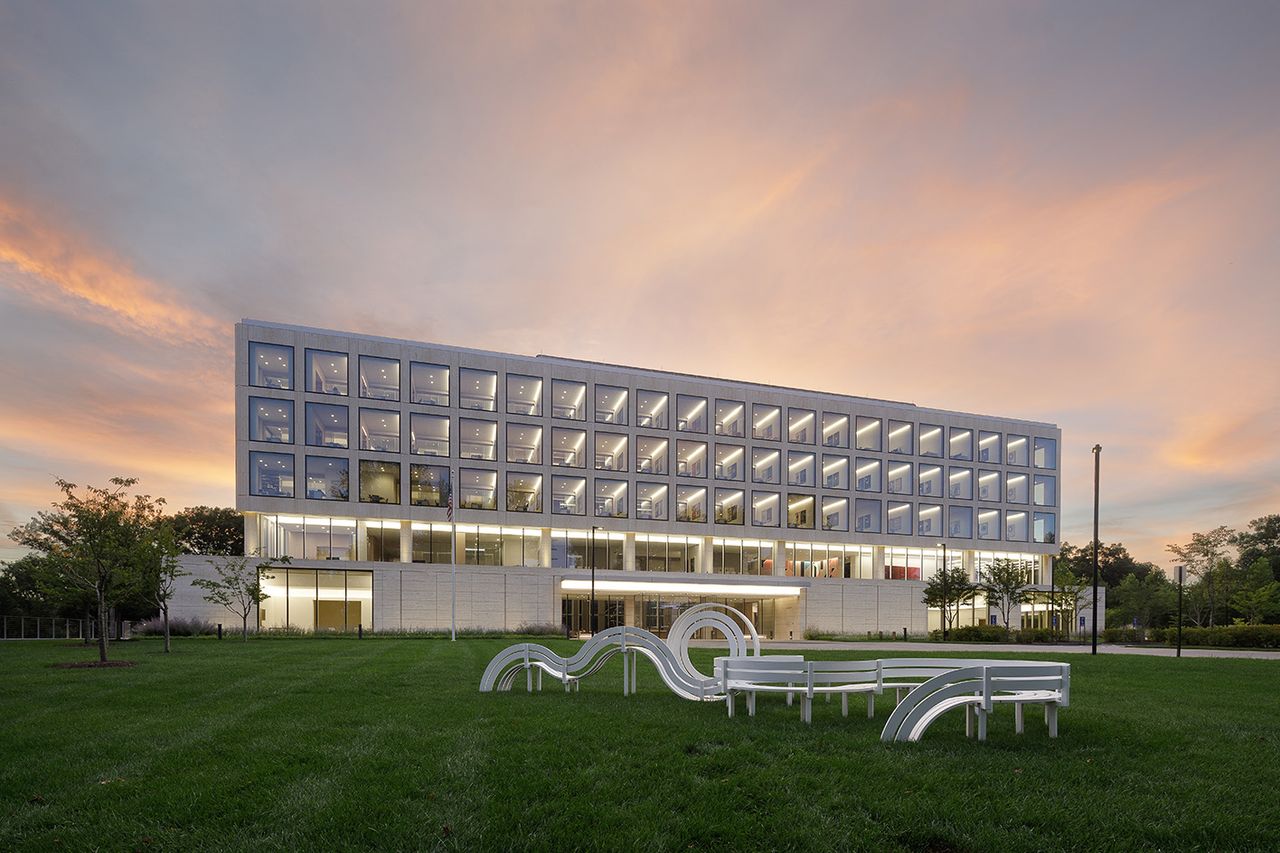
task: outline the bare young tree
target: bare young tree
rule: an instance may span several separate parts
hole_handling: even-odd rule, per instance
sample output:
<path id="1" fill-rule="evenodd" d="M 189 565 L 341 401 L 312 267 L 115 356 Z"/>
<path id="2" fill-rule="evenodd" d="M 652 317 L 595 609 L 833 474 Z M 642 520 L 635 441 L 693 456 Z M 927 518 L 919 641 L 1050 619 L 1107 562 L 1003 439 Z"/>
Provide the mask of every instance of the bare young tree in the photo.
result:
<path id="1" fill-rule="evenodd" d="M 58 478 L 55 483 L 64 496 L 51 507 L 9 534 L 11 539 L 42 554 L 42 585 L 53 595 L 63 597 L 78 592 L 91 594 L 95 603 L 100 662 L 108 661 L 108 615 L 111 606 L 140 563 L 148 558 L 155 530 L 162 515 L 163 498 L 128 494 L 138 479 L 114 477 L 108 487 L 86 486 L 81 494 L 77 485 Z"/>
<path id="2" fill-rule="evenodd" d="M 258 606 L 269 597 L 263 587 L 263 580 L 275 565 L 289 563 L 289 558 L 260 558 L 252 556 L 226 556 L 208 561 L 216 574 L 215 578 L 196 578 L 191 581 L 193 585 L 205 590 L 205 600 L 222 606 L 242 620 L 242 640 L 247 642 L 249 617 Z"/>
<path id="3" fill-rule="evenodd" d="M 170 618 L 169 605 L 177 589 L 178 578 L 191 574 L 181 569 L 179 561 L 180 548 L 173 527 L 167 522 L 159 525 L 152 540 L 151 552 L 144 554 L 137 567 L 136 576 L 136 585 L 141 596 L 157 608 L 161 616 L 165 653 L 171 652 Z"/>

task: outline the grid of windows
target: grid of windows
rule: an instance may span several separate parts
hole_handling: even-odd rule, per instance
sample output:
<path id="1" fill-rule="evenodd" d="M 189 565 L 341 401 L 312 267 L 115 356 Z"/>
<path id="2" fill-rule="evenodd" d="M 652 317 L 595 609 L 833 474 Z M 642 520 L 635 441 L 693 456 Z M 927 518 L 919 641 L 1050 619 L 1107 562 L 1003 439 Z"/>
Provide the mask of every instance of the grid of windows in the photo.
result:
<path id="1" fill-rule="evenodd" d="M 245 353 L 247 386 L 267 393 L 248 396 L 249 493 L 257 497 L 446 506 L 452 478 L 457 478 L 456 508 L 753 527 L 783 527 L 823 531 L 1056 544 L 1058 437 L 864 413 L 823 405 L 803 406 L 644 386 L 646 381 L 608 383 L 467 365 L 441 363 L 440 356 L 409 359 L 250 340 Z M 407 469 L 388 454 L 537 467 L 527 472 L 415 464 Z M 370 453 L 369 459 L 281 453 L 253 445 L 293 445 Z M 294 487 L 294 464 L 304 466 L 304 487 Z M 562 468 L 585 469 L 582 477 L 551 475 Z M 409 496 L 401 496 L 400 479 L 409 474 Z M 301 416 L 302 440 L 295 438 L 295 418 Z M 579 420 L 581 429 L 553 424 Z M 684 479 L 714 481 L 710 485 L 679 482 Z M 778 488 L 741 488 L 736 483 Z"/>

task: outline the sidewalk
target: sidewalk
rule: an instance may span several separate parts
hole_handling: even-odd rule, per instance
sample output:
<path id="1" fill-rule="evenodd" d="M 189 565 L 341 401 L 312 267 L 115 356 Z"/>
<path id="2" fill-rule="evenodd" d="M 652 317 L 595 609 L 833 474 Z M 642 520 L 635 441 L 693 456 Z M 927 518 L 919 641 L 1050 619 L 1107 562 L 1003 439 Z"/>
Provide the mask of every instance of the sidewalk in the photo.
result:
<path id="1" fill-rule="evenodd" d="M 856 650 L 874 654 L 879 651 L 912 652 L 914 656 L 925 657 L 938 653 L 963 652 L 1007 652 L 1053 654 L 1090 654 L 1091 646 L 1087 644 L 1037 644 L 947 643 L 887 641 L 851 642 L 786 640 L 762 640 L 762 647 L 771 650 Z M 1249 650 L 1193 648 L 1183 646 L 1183 657 L 1280 660 L 1280 650 Z M 1099 643 L 1098 654 L 1124 654 L 1163 657 L 1176 657 L 1175 648 L 1160 646 L 1132 646 Z M 693 640 L 689 645 L 697 647 L 723 647 L 725 643 L 712 640 Z"/>

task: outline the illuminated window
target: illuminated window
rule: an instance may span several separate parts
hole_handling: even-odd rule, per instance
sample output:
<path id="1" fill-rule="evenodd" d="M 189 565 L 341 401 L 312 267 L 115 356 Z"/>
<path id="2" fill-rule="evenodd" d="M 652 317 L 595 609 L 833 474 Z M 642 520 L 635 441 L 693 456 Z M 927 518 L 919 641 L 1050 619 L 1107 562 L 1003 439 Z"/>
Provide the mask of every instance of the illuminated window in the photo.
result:
<path id="1" fill-rule="evenodd" d="M 293 346 L 271 344 L 260 342 L 249 342 L 249 382 L 250 386 L 288 390 L 293 390 Z"/>
<path id="2" fill-rule="evenodd" d="M 543 380 L 538 377 L 516 374 L 507 374 L 506 381 L 506 410 L 508 414 L 534 417 L 542 415 L 542 398 Z"/>
<path id="3" fill-rule="evenodd" d="M 1029 465 L 1030 451 L 1030 441 L 1028 436 L 1009 434 L 1007 438 L 1006 449 L 1006 464 L 1025 467 Z"/>
<path id="4" fill-rule="evenodd" d="M 677 416 L 676 427 L 677 431 L 707 433 L 707 413 L 708 403 L 707 398 L 689 395 L 677 395 Z"/>
<path id="5" fill-rule="evenodd" d="M 857 491 L 870 492 L 881 492 L 881 463 L 878 459 L 866 458 L 856 458 L 855 463 L 855 485 Z"/>
<path id="6" fill-rule="evenodd" d="M 266 398 L 250 397 L 249 402 L 250 421 L 249 426 L 249 438 L 254 441 L 289 444 L 293 443 L 292 427 L 294 406 L 293 401 Z"/>
<path id="7" fill-rule="evenodd" d="M 669 424 L 669 394 L 665 392 L 642 390 L 636 390 L 636 426 L 653 429 L 667 429 Z"/>
<path id="8" fill-rule="evenodd" d="M 639 482 L 636 485 L 636 519 L 664 521 L 668 519 L 669 488 L 666 484 Z"/>
<path id="9" fill-rule="evenodd" d="M 359 425 L 360 449 L 394 453 L 398 453 L 400 449 L 400 416 L 398 411 L 367 409 L 359 409 Z"/>
<path id="10" fill-rule="evenodd" d="M 1002 458 L 1000 440 L 1002 435 L 997 432 L 979 431 L 978 436 L 978 462 L 999 464 Z"/>
<path id="11" fill-rule="evenodd" d="M 911 495 L 913 491 L 914 479 L 913 464 L 909 462 L 891 461 L 886 466 L 886 490 L 888 494 Z"/>
<path id="12" fill-rule="evenodd" d="M 348 392 L 348 355 L 344 353 L 309 349 L 305 351 L 306 365 L 306 373 L 305 390 L 312 393 L 347 396 Z"/>
<path id="13" fill-rule="evenodd" d="M 594 438 L 594 466 L 596 470 L 624 472 L 628 470 L 628 459 L 627 436 L 623 435 L 597 432 Z"/>
<path id="14" fill-rule="evenodd" d="M 636 447 L 636 472 L 641 473 L 663 475 L 668 474 L 669 439 L 644 436 L 637 436 L 635 441 Z"/>
<path id="15" fill-rule="evenodd" d="M 857 498 L 854 504 L 854 514 L 855 532 L 866 533 L 881 533 L 881 501 L 873 499 Z"/>
<path id="16" fill-rule="evenodd" d="M 730 525 L 743 525 L 745 521 L 745 495 L 742 489 L 732 489 L 716 488 L 715 493 L 715 523 Z"/>
<path id="17" fill-rule="evenodd" d="M 627 425 L 627 415 L 628 391 L 624 388 L 605 385 L 595 385 L 595 422 L 600 423 Z"/>
<path id="18" fill-rule="evenodd" d="M 968 500 L 973 500 L 973 474 L 972 469 L 966 468 L 951 467 L 949 473 L 949 497 L 953 499 Z"/>
<path id="19" fill-rule="evenodd" d="M 290 498 L 294 497 L 294 459 L 293 454 L 261 452 L 251 452 L 249 456 L 250 494 L 256 496 L 283 497 Z"/>
<path id="20" fill-rule="evenodd" d="M 629 513 L 627 495 L 628 485 L 626 481 L 606 480 L 596 479 L 595 484 L 595 497 L 594 516 L 602 518 L 627 518 Z"/>
<path id="21" fill-rule="evenodd" d="M 752 452 L 752 481 L 756 483 L 769 484 L 781 484 L 781 452 L 775 449 L 765 448 L 754 448 Z"/>
<path id="22" fill-rule="evenodd" d="M 811 444 L 815 443 L 816 421 L 816 415 L 815 410 L 788 408 L 788 442 L 802 444 Z"/>
<path id="23" fill-rule="evenodd" d="M 459 373 L 459 407 L 463 409 L 496 412 L 497 372 L 472 368 L 460 368 Z"/>
<path id="24" fill-rule="evenodd" d="M 755 439 L 776 441 L 781 439 L 781 408 L 777 406 L 758 404 L 753 404 L 752 415 L 753 427 L 752 434 Z"/>
<path id="25" fill-rule="evenodd" d="M 824 454 L 822 458 L 822 479 L 824 487 L 828 489 L 849 489 L 849 458 L 845 456 L 828 455 Z"/>
<path id="26" fill-rule="evenodd" d="M 882 419 L 862 416 L 856 418 L 855 443 L 856 449 L 870 451 L 880 451 L 882 447 Z"/>
<path id="27" fill-rule="evenodd" d="M 348 407 L 344 405 L 332 405 L 309 402 L 305 404 L 306 426 L 305 439 L 308 446 L 348 449 L 349 441 Z"/>
<path id="28" fill-rule="evenodd" d="M 411 506 L 434 507 L 447 507 L 450 491 L 450 468 L 440 465 L 410 464 L 410 502 Z"/>
<path id="29" fill-rule="evenodd" d="M 373 460 L 359 460 L 360 501 L 365 503 L 400 504 L 400 464 L 395 462 L 385 462 Z"/>
<path id="30" fill-rule="evenodd" d="M 977 512 L 977 538 L 981 540 L 999 540 L 1001 536 L 1001 514 L 999 510 L 990 508 L 980 508 Z"/>
<path id="31" fill-rule="evenodd" d="M 552 445 L 551 452 L 551 465 L 558 467 L 585 468 L 585 456 L 586 432 L 582 430 L 555 427 L 551 432 Z"/>
<path id="32" fill-rule="evenodd" d="M 551 478 L 551 513 L 556 514 L 580 516 L 585 514 L 586 503 L 585 499 L 586 487 L 586 478 L 556 475 Z"/>
<path id="33" fill-rule="evenodd" d="M 306 498 L 313 500 L 347 501 L 349 497 L 349 464 L 347 458 L 333 457 L 307 456 L 305 460 L 306 470 Z"/>
<path id="34" fill-rule="evenodd" d="M 917 534 L 921 536 L 928 536 L 935 537 L 944 535 L 943 512 L 943 506 L 922 503 L 918 505 L 917 518 Z"/>
<path id="35" fill-rule="evenodd" d="M 720 436 L 741 437 L 745 436 L 746 408 L 744 402 L 717 399 L 715 414 L 715 434 Z"/>
<path id="36" fill-rule="evenodd" d="M 1056 543 L 1056 517 L 1055 513 L 1038 512 L 1034 514 L 1034 542 L 1050 544 Z"/>
<path id="37" fill-rule="evenodd" d="M 385 358 L 365 355 L 360 355 L 359 360 L 360 397 L 368 399 L 395 401 L 400 400 L 400 362 L 396 359 Z"/>
<path id="38" fill-rule="evenodd" d="M 822 418 L 822 443 L 823 447 L 842 448 L 848 448 L 850 435 L 850 417 L 845 414 L 824 412 Z"/>
<path id="39" fill-rule="evenodd" d="M 788 451 L 788 485 L 808 486 L 813 487 L 815 483 L 816 456 L 813 452 L 793 451 Z"/>
<path id="40" fill-rule="evenodd" d="M 468 419 L 459 420 L 459 456 L 464 459 L 496 461 L 496 446 L 497 424 L 491 421 Z"/>
<path id="41" fill-rule="evenodd" d="M 780 527 L 780 505 L 781 497 L 779 493 L 770 492 L 752 491 L 752 525 L 763 527 Z"/>
<path id="42" fill-rule="evenodd" d="M 1056 485 L 1056 477 L 1047 475 L 1035 475 L 1033 488 L 1035 505 L 1052 507 L 1057 504 Z"/>
<path id="43" fill-rule="evenodd" d="M 998 502 L 1002 500 L 1001 475 L 999 471 L 983 470 L 978 470 L 977 482 L 978 500 L 992 502 Z M 1023 482 L 1025 486 L 1025 476 Z"/>
<path id="44" fill-rule="evenodd" d="M 923 497 L 928 496 L 939 498 L 944 495 L 943 480 L 943 471 L 942 466 L 920 463 L 918 467 L 918 479 L 917 494 Z"/>
<path id="45" fill-rule="evenodd" d="M 746 452 L 744 447 L 731 445 L 715 444 L 715 480 L 741 481 L 745 479 L 746 459 Z"/>
<path id="46" fill-rule="evenodd" d="M 677 444 L 677 475 L 685 477 L 705 478 L 707 474 L 707 443 L 698 441 L 680 440 Z"/>
<path id="47" fill-rule="evenodd" d="M 1026 542 L 1028 537 L 1028 512 L 1010 510 L 1005 512 L 1005 540 L 1015 542 Z"/>
<path id="48" fill-rule="evenodd" d="M 886 514 L 886 525 L 887 533 L 894 535 L 911 535 L 914 530 L 913 505 L 909 502 L 889 501 Z"/>
<path id="49" fill-rule="evenodd" d="M 584 382 L 557 379 L 553 379 L 551 383 L 551 413 L 554 418 L 582 421 L 586 419 L 586 401 L 587 387 Z"/>
<path id="50" fill-rule="evenodd" d="M 848 531 L 849 499 L 843 497 L 825 496 L 822 500 L 822 530 L 827 531 Z"/>
<path id="51" fill-rule="evenodd" d="M 941 426 L 930 424 L 920 424 L 918 441 L 919 451 L 918 455 L 926 457 L 943 457 L 943 430 Z"/>
<path id="52" fill-rule="evenodd" d="M 1005 499 L 1006 503 L 1024 504 L 1028 503 L 1029 497 L 1028 484 L 1030 479 L 1026 473 L 1018 472 L 1009 472 L 1005 478 Z"/>
<path id="53" fill-rule="evenodd" d="M 948 537 L 969 539 L 973 537 L 973 511 L 972 507 L 952 506 L 948 510 L 949 525 L 948 532 Z"/>
<path id="54" fill-rule="evenodd" d="M 450 402 L 450 369 L 447 365 L 416 363 L 410 363 L 410 398 L 412 403 L 439 406 L 448 406 Z"/>
<path id="55" fill-rule="evenodd" d="M 459 494 L 458 506 L 463 509 L 472 510 L 497 510 L 496 491 L 498 473 L 488 470 L 463 468 L 459 470 L 458 496 Z"/>
<path id="56" fill-rule="evenodd" d="M 1056 439 L 1037 437 L 1034 440 L 1034 467 L 1042 469 L 1057 469 L 1057 444 Z"/>
<path id="57" fill-rule="evenodd" d="M 542 513 L 542 475 L 519 472 L 507 472 L 506 477 L 506 508 L 508 512 Z"/>
<path id="58" fill-rule="evenodd" d="M 815 497 L 811 494 L 799 494 L 788 492 L 787 497 L 788 528 L 795 529 L 815 529 Z"/>
<path id="59" fill-rule="evenodd" d="M 949 459 L 963 461 L 973 461 L 973 431 L 969 429 L 952 427 L 950 431 L 949 444 Z"/>
<path id="60" fill-rule="evenodd" d="M 515 423 L 509 422 L 506 426 L 506 461 L 527 464 L 542 464 L 542 447 L 543 427 L 536 425 Z"/>
<path id="61" fill-rule="evenodd" d="M 678 486 L 676 490 L 676 522 L 703 523 L 707 521 L 707 488 L 700 486 Z"/>
<path id="62" fill-rule="evenodd" d="M 418 413 L 410 413 L 410 452 L 415 455 L 447 457 L 450 455 L 450 421 L 447 416 Z"/>

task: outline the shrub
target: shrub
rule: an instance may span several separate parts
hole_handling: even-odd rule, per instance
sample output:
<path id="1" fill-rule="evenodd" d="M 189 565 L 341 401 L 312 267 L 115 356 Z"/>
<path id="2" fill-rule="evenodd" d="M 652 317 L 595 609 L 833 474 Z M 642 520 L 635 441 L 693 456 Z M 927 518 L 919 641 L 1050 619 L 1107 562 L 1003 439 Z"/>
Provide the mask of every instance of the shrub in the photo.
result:
<path id="1" fill-rule="evenodd" d="M 562 636 L 565 630 L 563 625 L 555 623 L 522 623 L 515 628 L 515 633 L 519 635 L 540 636 Z"/>
<path id="2" fill-rule="evenodd" d="M 1007 642 L 1010 638 L 1004 627 L 992 625 L 968 625 L 954 628 L 948 631 L 948 639 L 963 642 L 981 642 L 996 643 Z M 931 636 L 935 635 L 941 640 L 941 632 L 932 632 Z"/>
<path id="3" fill-rule="evenodd" d="M 189 618 L 171 618 L 169 622 L 170 635 L 174 637 L 216 635 L 216 625 L 205 620 Z M 159 617 L 149 619 L 137 624 L 133 628 L 132 633 L 137 636 L 163 636 L 163 623 Z"/>
<path id="4" fill-rule="evenodd" d="M 1058 638 L 1056 638 L 1050 630 L 1046 628 L 1032 628 L 1030 629 L 1021 629 L 1016 632 L 1016 638 L 1018 643 L 1049 643 L 1056 642 Z"/>
<path id="5" fill-rule="evenodd" d="M 1230 626 L 1216 626 L 1212 628 L 1184 627 L 1182 641 L 1184 646 L 1216 646 L 1246 648 L 1280 648 L 1280 625 L 1234 625 Z M 1164 641 L 1171 646 L 1177 643 L 1177 627 L 1168 629 L 1164 633 Z"/>

